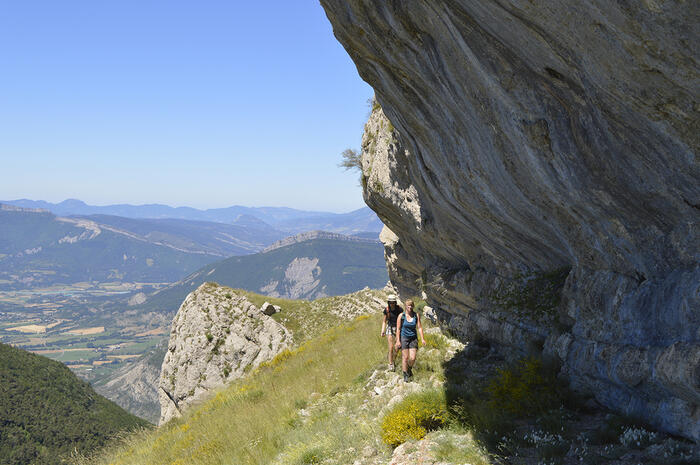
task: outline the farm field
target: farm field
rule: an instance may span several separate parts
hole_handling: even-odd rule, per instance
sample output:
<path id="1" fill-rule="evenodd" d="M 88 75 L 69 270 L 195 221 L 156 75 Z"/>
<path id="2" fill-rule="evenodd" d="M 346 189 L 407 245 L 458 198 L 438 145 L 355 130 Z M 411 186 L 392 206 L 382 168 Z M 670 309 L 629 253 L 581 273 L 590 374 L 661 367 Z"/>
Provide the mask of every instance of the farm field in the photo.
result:
<path id="1" fill-rule="evenodd" d="M 74 285 L 62 287 L 55 286 L 31 290 L 0 292 L 0 341 L 50 358 L 65 364 L 79 376 L 89 381 L 100 378 L 154 347 L 169 334 L 170 317 L 152 312 L 144 313 L 131 310 L 127 300 L 137 292 L 148 291 L 161 287 L 162 283 L 104 283 L 100 284 L 78 283 Z"/>

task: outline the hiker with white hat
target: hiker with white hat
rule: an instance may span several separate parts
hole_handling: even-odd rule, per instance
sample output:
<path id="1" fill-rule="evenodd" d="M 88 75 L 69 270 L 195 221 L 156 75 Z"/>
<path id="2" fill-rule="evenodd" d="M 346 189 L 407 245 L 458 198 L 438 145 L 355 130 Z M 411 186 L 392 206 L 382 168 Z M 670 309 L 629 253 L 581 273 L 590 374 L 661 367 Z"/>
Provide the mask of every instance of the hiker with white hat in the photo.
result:
<path id="1" fill-rule="evenodd" d="M 388 345 L 388 362 L 389 360 L 388 371 L 395 371 L 395 357 L 398 349 L 395 347 L 396 337 L 396 328 L 398 317 L 403 313 L 403 309 L 397 304 L 397 299 L 395 295 L 392 294 L 387 297 L 387 306 L 384 310 L 384 317 L 382 323 L 382 327 L 380 336 L 386 336 Z"/>

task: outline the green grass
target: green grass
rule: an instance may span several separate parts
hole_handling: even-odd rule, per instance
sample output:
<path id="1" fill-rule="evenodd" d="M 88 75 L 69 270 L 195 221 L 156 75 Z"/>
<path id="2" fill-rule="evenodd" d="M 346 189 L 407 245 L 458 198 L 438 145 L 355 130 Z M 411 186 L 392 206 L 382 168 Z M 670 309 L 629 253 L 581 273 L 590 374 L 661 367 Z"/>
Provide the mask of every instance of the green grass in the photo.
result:
<path id="1" fill-rule="evenodd" d="M 489 460 L 487 452 L 478 443 L 470 432 L 466 432 L 462 434 L 455 434 L 451 431 L 442 431 L 433 435 L 431 439 L 436 443 L 433 449 L 436 459 L 442 462 L 460 464 L 468 463 L 472 465 L 489 465 L 493 462 Z"/>
<path id="2" fill-rule="evenodd" d="M 110 354 L 115 355 L 126 355 L 141 354 L 150 349 L 156 346 L 162 339 L 162 337 L 155 337 L 142 342 L 131 343 L 125 346 L 110 353 Z"/>
<path id="3" fill-rule="evenodd" d="M 366 337 L 379 327 L 379 315 L 358 317 L 352 322 L 335 327 L 292 350 L 283 351 L 274 359 L 255 370 L 247 377 L 236 381 L 201 405 L 190 410 L 184 418 L 174 420 L 155 431 L 134 435 L 90 462 L 96 464 L 207 464 L 269 464 L 279 455 L 283 463 L 310 463 L 327 458 L 349 440 L 346 434 L 376 437 L 377 431 L 369 424 L 364 428 L 342 416 L 334 415 L 327 409 L 317 409 L 312 420 L 303 425 L 298 406 L 327 395 L 331 400 L 349 397 L 339 395 L 354 386 L 358 386 L 371 370 L 383 363 L 385 341 L 377 337 Z M 362 398 L 359 394 L 350 402 L 361 405 Z"/>
<path id="4" fill-rule="evenodd" d="M 101 354 L 97 351 L 93 349 L 85 349 L 87 350 L 72 351 L 54 354 L 47 354 L 46 356 L 51 359 L 57 361 L 65 363 L 66 362 L 72 362 L 82 360 L 92 360 L 101 357 Z"/>
<path id="5" fill-rule="evenodd" d="M 239 289 L 231 291 L 245 296 L 255 305 L 259 308 L 266 301 L 281 307 L 282 311 L 273 315 L 272 318 L 282 324 L 291 332 L 296 343 L 301 343 L 323 332 L 340 324 L 344 320 L 333 313 L 332 309 L 347 305 L 347 296 L 340 296 L 320 298 L 313 301 L 303 300 L 293 300 L 270 297 Z M 350 295 L 358 298 L 358 300 L 369 301 L 364 295 L 364 290 Z M 375 296 L 384 298 L 384 293 L 380 291 L 370 291 Z"/>

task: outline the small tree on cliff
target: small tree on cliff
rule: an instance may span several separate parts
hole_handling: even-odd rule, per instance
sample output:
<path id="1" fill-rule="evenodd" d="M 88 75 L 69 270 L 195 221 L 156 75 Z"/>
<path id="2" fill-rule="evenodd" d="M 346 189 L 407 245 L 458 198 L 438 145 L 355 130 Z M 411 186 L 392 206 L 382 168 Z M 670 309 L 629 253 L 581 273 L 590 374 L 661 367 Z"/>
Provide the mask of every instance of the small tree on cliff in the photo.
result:
<path id="1" fill-rule="evenodd" d="M 342 159 L 339 166 L 347 170 L 356 169 L 361 172 L 362 168 L 361 161 L 361 154 L 356 150 L 348 148 L 341 153 Z"/>

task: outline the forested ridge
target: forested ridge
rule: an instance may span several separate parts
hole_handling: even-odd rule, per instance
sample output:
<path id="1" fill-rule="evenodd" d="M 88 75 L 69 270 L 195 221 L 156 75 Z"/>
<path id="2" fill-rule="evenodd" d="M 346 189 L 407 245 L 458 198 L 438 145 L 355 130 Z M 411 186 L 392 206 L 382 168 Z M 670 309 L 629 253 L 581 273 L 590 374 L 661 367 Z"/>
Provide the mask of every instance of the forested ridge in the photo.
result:
<path id="1" fill-rule="evenodd" d="M 0 465 L 38 464 L 46 465 L 59 463 L 74 450 L 85 453 L 103 445 L 111 437 L 120 431 L 147 426 L 147 422 L 128 413 L 112 402 L 96 393 L 88 383 L 80 380 L 64 365 L 44 357 L 21 350 L 5 344 L 0 344 Z"/>

